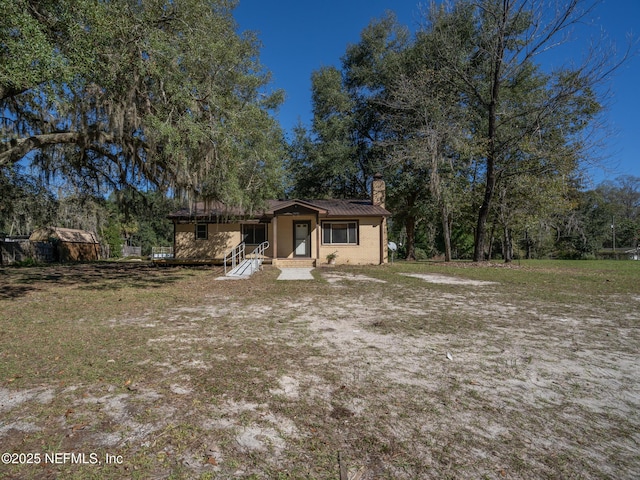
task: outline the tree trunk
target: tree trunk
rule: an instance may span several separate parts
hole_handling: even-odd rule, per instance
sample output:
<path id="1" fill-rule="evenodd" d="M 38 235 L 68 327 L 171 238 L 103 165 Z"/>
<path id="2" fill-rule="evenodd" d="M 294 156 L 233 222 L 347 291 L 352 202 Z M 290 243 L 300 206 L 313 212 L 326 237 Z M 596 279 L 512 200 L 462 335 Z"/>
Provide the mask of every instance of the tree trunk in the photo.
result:
<path id="1" fill-rule="evenodd" d="M 484 261 L 486 229 L 486 225 L 488 217 L 496 183 L 495 162 L 495 153 L 494 149 L 495 139 L 495 110 L 492 114 L 493 123 L 491 120 L 490 135 L 491 135 L 489 141 L 490 145 L 489 149 L 490 151 L 487 157 L 487 166 L 485 190 L 483 202 L 479 210 L 477 224 L 473 260 L 477 262 Z"/>
<path id="2" fill-rule="evenodd" d="M 505 226 L 504 228 L 503 251 L 503 256 L 505 263 L 510 263 L 513 258 L 513 249 L 511 232 L 509 228 Z"/>
<path id="3" fill-rule="evenodd" d="M 406 243 L 406 249 L 407 247 L 406 255 L 406 259 L 412 261 L 416 261 L 415 248 L 415 217 L 411 215 L 406 217 L 405 225 L 407 238 Z"/>
<path id="4" fill-rule="evenodd" d="M 488 251 L 486 257 L 486 259 L 490 261 L 492 259 L 494 242 L 495 240 L 495 234 L 496 226 L 494 221 L 493 223 L 489 234 Z M 485 256 L 483 255 L 481 260 L 479 261 L 485 260 Z"/>
<path id="5" fill-rule="evenodd" d="M 484 197 L 478 214 L 477 229 L 474 250 L 474 261 L 478 262 L 483 260 L 486 226 L 497 178 L 496 173 L 497 147 L 496 143 L 498 126 L 497 118 L 501 81 L 502 64 L 505 48 L 505 31 L 507 20 L 507 8 L 504 8 L 497 39 L 498 43 L 494 55 L 490 80 L 491 84 L 491 97 L 487 107 L 488 122 L 487 139 L 486 178 Z"/>
<path id="6" fill-rule="evenodd" d="M 450 262 L 452 258 L 451 251 L 451 234 L 450 236 L 451 229 L 450 220 L 448 210 L 445 204 L 443 202 L 441 211 L 442 215 L 442 222 L 443 234 L 445 253 L 445 261 Z"/>

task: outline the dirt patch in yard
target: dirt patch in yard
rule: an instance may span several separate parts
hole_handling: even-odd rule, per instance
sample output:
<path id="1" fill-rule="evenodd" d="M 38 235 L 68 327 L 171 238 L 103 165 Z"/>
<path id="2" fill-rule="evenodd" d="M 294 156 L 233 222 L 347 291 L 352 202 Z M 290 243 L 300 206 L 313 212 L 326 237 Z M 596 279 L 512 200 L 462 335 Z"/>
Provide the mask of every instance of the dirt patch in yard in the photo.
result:
<path id="1" fill-rule="evenodd" d="M 330 283 L 333 284 L 346 281 L 350 281 L 382 283 L 386 283 L 386 281 L 384 280 L 365 275 L 346 272 L 323 272 L 322 277 Z"/>
<path id="2" fill-rule="evenodd" d="M 458 278 L 449 276 L 434 274 L 403 274 L 410 277 L 419 278 L 426 281 L 430 283 L 434 283 L 450 285 L 464 285 L 475 286 L 494 285 L 498 282 L 484 281 L 474 280 L 462 278 Z"/>
<path id="3" fill-rule="evenodd" d="M 86 311 L 66 312 L 65 322 L 80 326 L 104 342 L 84 342 L 79 328 L 59 337 L 43 316 L 20 317 L 33 332 L 50 337 L 37 353 L 46 361 L 62 354 L 53 347 L 78 343 L 91 350 L 90 359 L 75 364 L 71 354 L 64 368 L 51 369 L 51 380 L 42 377 L 41 366 L 27 361 L 28 344 L 16 347 L 18 329 L 8 331 L 14 342 L 0 342 L 0 357 L 5 360 L 0 397 L 0 440 L 8 453 L 62 451 L 122 455 L 122 464 L 88 464 L 7 465 L 11 478 L 131 478 L 338 478 L 338 451 L 351 474 L 363 479 L 466 478 L 640 478 L 640 366 L 636 360 L 640 344 L 640 296 L 623 289 L 613 294 L 598 294 L 598 283 L 586 298 L 575 298 L 568 283 L 566 294 L 539 285 L 525 269 L 499 269 L 478 281 L 473 268 L 444 274 L 415 266 L 387 268 L 336 268 L 309 282 L 275 282 L 278 272 L 268 269 L 243 282 L 212 282 L 215 274 L 198 276 L 206 288 L 178 278 L 160 288 L 176 299 L 158 308 L 151 303 L 93 319 Z M 39 308 L 27 298 L 19 307 L 24 310 Z M 10 327 L 18 312 L 1 319 Z M 101 301 L 120 302 L 105 292 Z"/>

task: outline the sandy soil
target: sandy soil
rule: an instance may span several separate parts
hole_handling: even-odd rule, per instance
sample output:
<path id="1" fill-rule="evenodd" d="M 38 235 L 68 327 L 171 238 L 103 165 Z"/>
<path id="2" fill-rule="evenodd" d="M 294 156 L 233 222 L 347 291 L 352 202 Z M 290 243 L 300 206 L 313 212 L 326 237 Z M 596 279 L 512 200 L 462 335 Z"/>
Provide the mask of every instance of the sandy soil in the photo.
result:
<path id="1" fill-rule="evenodd" d="M 248 304 L 213 294 L 201 305 L 170 310 L 159 316 L 111 319 L 112 328 L 139 328 L 151 333 L 146 347 L 164 352 L 162 359 L 139 360 L 140 369 L 152 369 L 160 378 L 141 380 L 128 386 L 99 385 L 88 392 L 84 385 L 27 389 L 0 388 L 0 440 L 10 443 L 25 434 L 48 433 L 57 428 L 67 432 L 59 447 L 79 450 L 110 449 L 131 456 L 148 455 L 156 459 L 155 478 L 164 478 L 177 471 L 179 478 L 273 478 L 278 471 L 294 478 L 337 478 L 336 452 L 344 452 L 352 478 L 640 478 L 640 364 L 638 360 L 640 295 L 611 299 L 622 306 L 617 318 L 604 306 L 548 305 L 497 294 L 492 282 L 480 282 L 439 275 L 409 275 L 424 280 L 424 287 L 403 288 L 392 294 L 386 281 L 364 275 L 324 271 L 323 275 L 335 292 L 329 301 L 316 298 L 282 298 Z M 39 405 L 48 405 L 62 397 L 75 413 L 45 419 L 38 416 Z M 379 296 L 359 295 L 358 284 L 380 287 Z M 448 291 L 429 288 L 433 284 L 467 287 Z M 224 378 L 235 375 L 239 378 L 232 388 Z M 181 443 L 176 440 L 177 431 L 186 438 Z"/>

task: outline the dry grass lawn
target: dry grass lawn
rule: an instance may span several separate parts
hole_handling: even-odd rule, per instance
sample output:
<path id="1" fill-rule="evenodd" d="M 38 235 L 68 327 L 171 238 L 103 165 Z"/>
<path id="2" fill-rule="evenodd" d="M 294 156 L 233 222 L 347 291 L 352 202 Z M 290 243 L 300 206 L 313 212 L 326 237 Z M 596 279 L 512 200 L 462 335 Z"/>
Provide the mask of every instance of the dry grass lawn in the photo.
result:
<path id="1" fill-rule="evenodd" d="M 313 281 L 276 281 L 279 270 L 268 268 L 247 280 L 218 282 L 219 269 L 156 268 L 148 265 L 106 264 L 0 269 L 0 430 L 1 478 L 129 479 L 148 478 L 338 479 L 340 454 L 349 479 L 483 478 L 492 479 L 634 479 L 640 477 L 640 262 L 529 262 L 514 266 L 401 262 L 383 267 L 342 267 L 313 270 Z"/>

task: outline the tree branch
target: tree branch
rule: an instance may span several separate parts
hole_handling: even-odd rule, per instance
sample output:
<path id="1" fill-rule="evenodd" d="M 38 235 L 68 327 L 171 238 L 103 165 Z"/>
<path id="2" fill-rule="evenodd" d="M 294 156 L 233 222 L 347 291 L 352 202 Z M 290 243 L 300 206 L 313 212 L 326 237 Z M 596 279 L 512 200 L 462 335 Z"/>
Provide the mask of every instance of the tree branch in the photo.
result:
<path id="1" fill-rule="evenodd" d="M 31 151 L 40 149 L 59 144 L 70 144 L 91 143 L 95 142 L 100 143 L 108 143 L 113 141 L 113 137 L 102 132 L 87 133 L 73 132 L 57 132 L 35 135 L 19 139 L 12 139 L 0 145 L 0 168 L 8 166 L 18 162 L 27 155 Z"/>

